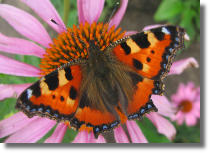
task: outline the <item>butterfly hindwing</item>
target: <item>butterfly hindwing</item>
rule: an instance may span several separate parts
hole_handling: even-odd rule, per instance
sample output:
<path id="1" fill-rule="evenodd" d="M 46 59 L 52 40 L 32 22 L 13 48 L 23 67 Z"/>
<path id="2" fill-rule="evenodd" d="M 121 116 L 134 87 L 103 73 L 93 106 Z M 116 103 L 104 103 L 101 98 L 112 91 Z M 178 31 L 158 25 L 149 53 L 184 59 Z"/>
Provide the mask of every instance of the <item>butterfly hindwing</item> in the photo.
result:
<path id="1" fill-rule="evenodd" d="M 133 98 L 131 102 L 130 100 L 125 109 L 126 111 L 126 115 L 128 119 L 140 119 L 148 113 L 152 111 L 157 111 L 157 109 L 150 98 L 152 94 L 161 95 L 164 91 L 164 84 L 160 81 L 148 79 L 148 78 L 140 76 L 140 75 L 133 73 L 131 76 L 135 85 L 134 88 Z"/>
<path id="2" fill-rule="evenodd" d="M 77 131 L 84 123 L 87 127 L 92 127 L 93 129 L 94 137 L 97 138 L 99 134 L 103 132 L 107 132 L 117 127 L 120 123 L 120 119 L 115 109 L 115 105 L 117 105 L 117 99 L 114 98 L 116 94 L 115 91 L 115 87 L 114 85 L 107 90 L 103 90 L 104 85 L 98 85 L 100 84 L 97 78 L 88 77 L 89 75 L 88 73 L 85 78 L 84 77 L 85 81 L 82 81 L 82 85 L 84 88 L 81 87 L 81 94 L 79 102 L 79 105 L 74 117 L 73 118 L 70 123 L 72 127 L 76 128 Z M 84 82 L 88 82 L 87 85 L 89 86 L 83 86 L 87 83 Z"/>
<path id="3" fill-rule="evenodd" d="M 86 98 L 85 93 L 81 98 L 78 109 L 77 110 L 75 115 L 71 121 L 71 126 L 72 126 L 78 130 L 84 123 L 86 126 L 87 127 L 92 127 L 93 129 L 94 136 L 97 140 L 99 134 L 103 133 L 104 132 L 108 132 L 113 129 L 117 127 L 120 123 L 120 119 L 114 107 L 109 104 L 107 104 L 103 103 L 101 107 L 104 109 L 102 110 L 93 105 L 93 102 Z"/>
<path id="4" fill-rule="evenodd" d="M 16 108 L 24 112 L 28 117 L 32 117 L 36 115 L 49 118 L 61 122 L 70 121 L 74 115 L 77 109 L 79 100 L 79 88 L 82 76 L 81 77 L 80 66 L 75 64 L 80 60 L 72 61 L 53 71 L 39 80 L 31 86 L 24 91 L 19 97 L 16 103 Z"/>
<path id="5" fill-rule="evenodd" d="M 123 106 L 127 108 L 123 108 L 128 119 L 134 119 L 141 118 L 151 111 L 157 111 L 157 109 L 150 98 L 152 94 L 162 95 L 164 91 L 164 85 L 162 79 L 166 76 L 170 69 L 171 64 L 177 50 L 184 48 L 184 37 L 185 29 L 177 26 L 167 25 L 144 31 L 124 38 L 125 41 L 116 46 L 113 50 L 114 55 L 116 56 L 118 60 L 133 68 L 133 69 L 137 74 L 134 73 L 130 75 L 133 81 L 134 79 L 134 90 L 133 97 L 132 101 L 129 101 L 127 105 Z"/>

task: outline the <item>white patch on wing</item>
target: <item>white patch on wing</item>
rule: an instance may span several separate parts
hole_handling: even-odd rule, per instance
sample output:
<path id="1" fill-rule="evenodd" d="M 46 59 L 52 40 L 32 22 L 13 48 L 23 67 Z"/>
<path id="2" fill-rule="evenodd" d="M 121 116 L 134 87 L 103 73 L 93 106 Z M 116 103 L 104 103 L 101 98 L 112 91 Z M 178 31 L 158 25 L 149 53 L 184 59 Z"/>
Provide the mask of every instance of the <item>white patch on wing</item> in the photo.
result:
<path id="1" fill-rule="evenodd" d="M 33 96 L 32 95 L 33 90 L 29 89 L 25 90 L 27 91 L 27 99 L 29 99 Z"/>
<path id="2" fill-rule="evenodd" d="M 162 32 L 167 34 L 171 34 L 167 28 L 163 27 L 162 28 Z"/>

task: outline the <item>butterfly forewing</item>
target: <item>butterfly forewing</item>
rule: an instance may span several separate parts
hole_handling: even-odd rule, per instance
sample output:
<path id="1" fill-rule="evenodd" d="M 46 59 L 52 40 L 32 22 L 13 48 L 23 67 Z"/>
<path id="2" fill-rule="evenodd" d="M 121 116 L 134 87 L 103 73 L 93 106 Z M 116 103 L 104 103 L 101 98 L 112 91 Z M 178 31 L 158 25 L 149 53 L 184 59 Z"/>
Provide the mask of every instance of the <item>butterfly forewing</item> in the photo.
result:
<path id="1" fill-rule="evenodd" d="M 35 83 L 24 91 L 19 97 L 16 103 L 16 108 L 22 111 L 29 117 L 33 117 L 34 115 L 38 115 L 43 117 L 47 117 L 51 119 L 55 120 L 59 122 L 69 121 L 74 115 L 78 106 L 79 96 L 79 89 L 82 76 L 79 65 L 72 65 L 72 61 L 71 64 L 67 64 L 55 70 L 42 78 Z"/>
<path id="2" fill-rule="evenodd" d="M 134 119 L 141 118 L 148 113 L 152 111 L 157 111 L 157 109 L 150 98 L 152 94 L 162 95 L 164 91 L 164 85 L 162 80 L 167 74 L 169 72 L 172 61 L 175 56 L 178 49 L 184 48 L 184 39 L 185 29 L 178 26 L 167 25 L 156 28 L 148 30 L 129 36 L 124 40 L 117 46 L 113 50 L 114 55 L 116 56 L 118 60 L 131 67 L 140 76 L 131 76 L 133 80 L 137 80 L 135 84 L 135 91 L 133 94 L 133 100 L 129 102 L 124 110 L 126 110 L 127 118 L 130 119 Z"/>

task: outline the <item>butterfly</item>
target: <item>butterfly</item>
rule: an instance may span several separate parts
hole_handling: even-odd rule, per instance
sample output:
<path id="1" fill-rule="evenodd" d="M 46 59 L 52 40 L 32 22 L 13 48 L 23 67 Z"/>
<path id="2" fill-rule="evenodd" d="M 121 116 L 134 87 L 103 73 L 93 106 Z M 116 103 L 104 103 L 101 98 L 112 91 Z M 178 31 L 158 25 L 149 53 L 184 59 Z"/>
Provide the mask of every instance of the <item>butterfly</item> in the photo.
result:
<path id="1" fill-rule="evenodd" d="M 151 94 L 160 95 L 164 94 L 164 86 L 163 79 L 169 71 L 174 57 L 175 57 L 177 50 L 184 48 L 184 39 L 185 29 L 181 27 L 172 25 L 165 25 L 159 27 L 137 33 L 118 40 L 108 45 L 104 50 L 100 50 L 99 46 L 92 40 L 89 41 L 89 46 L 87 50 L 89 54 L 89 58 L 80 58 L 74 59 L 65 64 L 46 75 L 22 92 L 17 100 L 15 108 L 22 111 L 30 118 L 36 115 L 43 117 L 47 117 L 58 122 L 68 122 L 73 129 L 78 130 L 84 124 L 88 127 L 92 127 L 96 140 L 101 133 L 110 131 L 117 127 L 121 122 L 121 114 L 125 115 L 128 120 L 142 119 L 147 114 L 158 110 L 153 103 L 151 99 Z"/>

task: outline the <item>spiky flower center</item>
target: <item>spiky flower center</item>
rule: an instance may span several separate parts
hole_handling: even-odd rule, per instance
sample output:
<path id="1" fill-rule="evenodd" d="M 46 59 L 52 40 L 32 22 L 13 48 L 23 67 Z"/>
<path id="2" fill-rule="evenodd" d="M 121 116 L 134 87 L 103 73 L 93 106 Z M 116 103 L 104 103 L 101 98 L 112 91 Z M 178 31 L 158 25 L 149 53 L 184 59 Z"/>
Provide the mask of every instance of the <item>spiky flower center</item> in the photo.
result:
<path id="1" fill-rule="evenodd" d="M 180 108 L 182 112 L 186 113 L 191 111 L 192 109 L 192 103 L 190 101 L 186 100 L 185 100 L 181 102 L 179 106 L 179 108 Z"/>
<path id="2" fill-rule="evenodd" d="M 120 34 L 121 28 L 117 29 L 114 33 L 115 26 L 112 26 L 108 31 L 108 24 L 103 25 L 103 23 L 98 23 L 97 25 L 94 21 L 91 25 L 87 22 L 85 22 L 85 26 L 81 23 L 78 27 L 74 25 L 73 28 L 74 29 L 70 28 L 66 29 L 70 32 L 65 31 L 58 35 L 57 39 L 53 39 L 54 44 L 50 44 L 51 48 L 47 48 L 46 50 L 46 54 L 44 54 L 44 58 L 41 59 L 41 64 L 39 65 L 41 69 L 41 75 L 45 75 L 66 63 L 72 60 L 80 57 L 84 58 L 88 58 L 88 54 L 87 49 L 89 46 L 89 40 L 94 40 L 96 44 L 98 44 L 101 50 L 104 50 L 106 46 L 115 41 L 122 38 L 124 36 L 125 32 L 125 31 Z M 100 36 L 100 40 L 98 40 L 99 38 Z"/>

